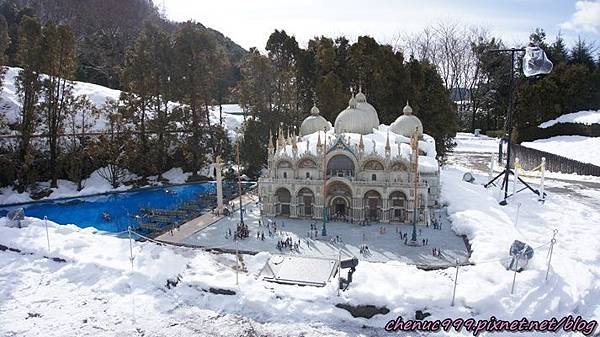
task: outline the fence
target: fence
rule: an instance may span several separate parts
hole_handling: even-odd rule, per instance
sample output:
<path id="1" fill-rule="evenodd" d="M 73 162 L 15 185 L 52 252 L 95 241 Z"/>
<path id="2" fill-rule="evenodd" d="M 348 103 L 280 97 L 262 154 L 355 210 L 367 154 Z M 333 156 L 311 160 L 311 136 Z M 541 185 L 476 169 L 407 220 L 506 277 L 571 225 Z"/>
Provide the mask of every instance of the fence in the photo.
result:
<path id="1" fill-rule="evenodd" d="M 547 159 L 545 169 L 551 172 L 572 173 L 575 173 L 579 175 L 585 175 L 600 176 L 600 166 L 582 162 L 564 157 L 554 154 L 526 147 L 516 144 L 512 144 L 511 160 L 514 168 L 514 158 L 519 158 L 519 161 L 524 170 L 531 170 L 540 165 L 543 156 Z"/>

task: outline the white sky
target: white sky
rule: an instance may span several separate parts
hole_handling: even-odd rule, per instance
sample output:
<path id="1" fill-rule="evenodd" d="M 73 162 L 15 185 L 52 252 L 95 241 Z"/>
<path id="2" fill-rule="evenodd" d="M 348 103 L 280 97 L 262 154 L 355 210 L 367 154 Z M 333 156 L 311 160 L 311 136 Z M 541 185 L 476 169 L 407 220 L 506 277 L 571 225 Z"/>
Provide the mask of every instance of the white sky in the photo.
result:
<path id="1" fill-rule="evenodd" d="M 461 23 L 485 26 L 496 36 L 500 36 L 508 44 L 527 41 L 528 35 L 537 27 L 544 28 L 551 42 L 560 30 L 567 41 L 574 41 L 579 35 L 588 40 L 598 40 L 600 36 L 600 1 L 548 0 L 505 0 L 501 1 L 483 0 L 454 0 L 450 1 L 434 0 L 427 1 L 383 0 L 360 1 L 356 0 L 326 0 L 322 1 L 312 0 L 293 1 L 279 0 L 220 0 L 216 1 L 196 0 L 153 0 L 160 9 L 164 7 L 167 17 L 176 21 L 194 20 L 221 32 L 246 49 L 255 46 L 263 50 L 270 34 L 276 29 L 284 29 L 288 34 L 296 36 L 301 46 L 305 46 L 308 41 L 316 35 L 335 37 L 343 35 L 354 41 L 358 35 L 369 35 L 384 43 L 391 43 L 398 34 L 418 32 L 428 25 L 443 20 L 450 20 Z"/>

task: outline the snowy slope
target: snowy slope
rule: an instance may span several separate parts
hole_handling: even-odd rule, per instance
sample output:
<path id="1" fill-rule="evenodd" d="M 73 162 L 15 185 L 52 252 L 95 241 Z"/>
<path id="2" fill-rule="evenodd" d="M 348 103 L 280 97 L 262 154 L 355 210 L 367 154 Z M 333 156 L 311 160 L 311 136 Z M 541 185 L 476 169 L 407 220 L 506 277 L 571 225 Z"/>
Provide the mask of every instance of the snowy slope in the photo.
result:
<path id="1" fill-rule="evenodd" d="M 600 124 L 600 110 L 589 110 L 585 111 L 581 111 L 562 115 L 555 119 L 547 121 L 543 123 L 538 126 L 540 128 L 547 128 L 552 126 L 558 123 L 575 123 L 587 125 L 596 124 Z"/>
<path id="2" fill-rule="evenodd" d="M 7 67 L 4 82 L 0 96 L 0 111 L 4 113 L 8 123 L 12 124 L 18 122 L 20 112 L 22 105 L 17 93 L 15 85 L 15 79 L 21 69 L 16 67 Z M 100 107 L 109 99 L 118 100 L 121 93 L 121 91 L 90 83 L 73 81 L 73 94 L 76 96 L 83 95 L 87 96 L 96 107 Z M 235 128 L 240 126 L 243 120 L 242 109 L 238 104 L 223 104 L 223 112 L 224 126 L 229 132 L 230 138 L 235 135 Z M 219 123 L 219 106 L 213 106 L 208 109 L 210 109 L 210 117 L 211 123 L 215 124 Z M 96 131 L 102 130 L 106 124 L 106 117 L 101 117 L 95 124 L 93 128 Z M 178 103 L 170 103 L 169 108 L 177 107 Z"/>
<path id="3" fill-rule="evenodd" d="M 589 163 L 600 166 L 600 137 L 590 137 L 573 135 L 571 136 L 558 136 L 536 140 L 532 142 L 525 142 L 521 144 L 523 146 L 551 153 L 582 162 Z"/>

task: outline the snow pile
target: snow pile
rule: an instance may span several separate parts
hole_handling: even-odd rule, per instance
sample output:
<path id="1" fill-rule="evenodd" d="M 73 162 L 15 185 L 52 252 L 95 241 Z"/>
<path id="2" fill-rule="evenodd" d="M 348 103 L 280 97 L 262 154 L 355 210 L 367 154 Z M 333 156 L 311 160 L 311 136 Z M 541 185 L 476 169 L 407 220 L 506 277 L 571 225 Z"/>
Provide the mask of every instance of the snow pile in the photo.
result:
<path id="1" fill-rule="evenodd" d="M 562 115 L 555 119 L 551 120 L 542 123 L 537 127 L 542 128 L 547 128 L 552 126 L 558 123 L 574 123 L 588 125 L 596 124 L 600 124 L 600 110 L 586 110 Z"/>
<path id="2" fill-rule="evenodd" d="M 545 139 L 541 139 L 530 142 L 524 142 L 520 145 L 531 148 L 551 153 L 582 162 L 600 166 L 600 137 L 590 137 L 574 135 L 569 136 L 556 136 Z"/>

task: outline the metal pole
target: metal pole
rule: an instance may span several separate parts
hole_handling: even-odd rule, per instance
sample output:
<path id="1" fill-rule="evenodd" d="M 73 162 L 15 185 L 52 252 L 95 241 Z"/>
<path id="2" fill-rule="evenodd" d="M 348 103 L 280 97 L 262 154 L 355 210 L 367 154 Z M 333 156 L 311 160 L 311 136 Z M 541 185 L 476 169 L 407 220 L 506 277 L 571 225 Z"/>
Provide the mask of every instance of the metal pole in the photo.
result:
<path id="1" fill-rule="evenodd" d="M 549 251 L 549 257 L 548 261 L 547 270 L 545 277 L 545 282 L 546 280 L 547 282 L 549 273 L 551 262 L 553 251 L 553 247 L 556 242 L 556 241 L 555 237 L 558 231 L 557 229 L 554 229 L 553 234 L 553 236 L 551 240 L 551 243 Z"/>
<path id="2" fill-rule="evenodd" d="M 544 185 L 545 171 L 545 166 L 546 158 L 544 157 L 542 157 L 541 169 L 540 194 L 540 199 L 542 202 L 545 201 Z"/>
<path id="3" fill-rule="evenodd" d="M 341 278 L 341 247 L 338 252 L 338 285 L 337 294 L 338 298 L 340 296 Z"/>
<path id="4" fill-rule="evenodd" d="M 514 225 L 516 229 L 517 225 L 519 217 L 519 213 L 521 205 L 520 201 L 517 205 L 517 209 L 515 221 L 515 224 Z"/>
<path id="5" fill-rule="evenodd" d="M 509 82 L 509 101 L 506 124 L 507 132 L 507 148 L 506 152 L 507 156 L 506 161 L 504 181 L 503 185 L 504 189 L 504 200 L 500 202 L 500 205 L 505 205 L 507 204 L 506 200 L 508 196 L 508 188 L 510 169 L 510 157 L 511 153 L 512 133 L 512 112 L 514 84 L 514 72 L 515 52 L 518 50 L 510 50 L 511 54 L 511 72 Z"/>
<path id="6" fill-rule="evenodd" d="M 456 272 L 454 282 L 453 294 L 452 297 L 451 306 L 454 306 L 455 302 L 455 295 L 457 286 L 457 282 L 459 270 L 459 261 L 460 260 L 456 259 Z"/>
<path id="7" fill-rule="evenodd" d="M 522 255 L 525 251 L 527 247 L 527 245 L 525 245 L 522 251 L 519 253 L 518 258 L 516 262 L 513 278 L 513 280 L 511 290 L 511 294 L 513 294 L 516 280 L 516 276 L 519 265 L 519 261 L 521 260 Z"/>
<path id="8" fill-rule="evenodd" d="M 238 139 L 236 150 L 237 172 L 238 170 L 238 190 L 239 194 L 240 212 L 240 225 L 244 225 L 243 213 L 242 202 L 242 191 L 241 182 L 240 161 L 240 155 L 239 146 L 240 140 Z"/>
<path id="9" fill-rule="evenodd" d="M 128 226 L 129 241 L 130 245 L 130 257 L 131 267 L 133 271 L 133 263 L 134 257 L 133 259 L 132 244 L 133 246 L 132 239 L 131 231 L 132 233 L 131 226 Z"/>
<path id="10" fill-rule="evenodd" d="M 519 159 L 517 158 L 515 158 L 514 171 L 513 177 L 514 177 L 513 185 L 513 189 L 512 193 L 513 197 L 516 193 L 517 189 L 517 185 L 519 174 L 519 168 L 518 170 L 519 164 Z"/>
<path id="11" fill-rule="evenodd" d="M 239 285 L 239 240 L 240 239 L 236 238 L 236 286 Z"/>
<path id="12" fill-rule="evenodd" d="M 491 157 L 490 168 L 489 174 L 489 178 L 488 181 L 491 181 L 493 177 L 494 165 L 494 156 L 492 153 Z"/>
<path id="13" fill-rule="evenodd" d="M 47 239 L 48 255 L 50 255 L 50 248 L 49 233 L 48 229 L 47 216 L 44 216 L 45 229 L 46 233 Z"/>

